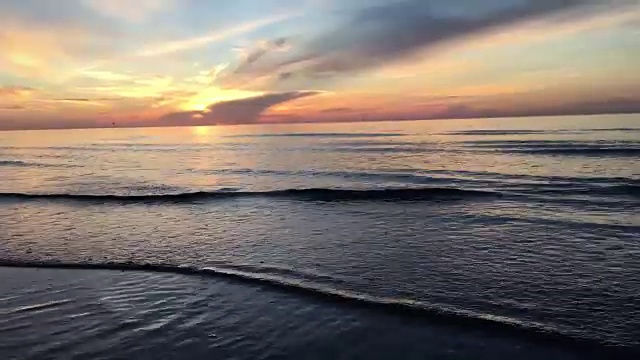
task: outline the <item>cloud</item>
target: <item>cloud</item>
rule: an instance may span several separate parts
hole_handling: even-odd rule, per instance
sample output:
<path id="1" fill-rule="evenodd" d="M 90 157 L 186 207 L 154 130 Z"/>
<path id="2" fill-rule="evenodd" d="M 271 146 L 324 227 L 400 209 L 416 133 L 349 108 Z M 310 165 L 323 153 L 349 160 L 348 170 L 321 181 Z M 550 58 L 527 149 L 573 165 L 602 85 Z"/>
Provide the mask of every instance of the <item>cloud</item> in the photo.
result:
<path id="1" fill-rule="evenodd" d="M 29 87 L 13 86 L 7 86 L 3 87 L 0 87 L 0 98 L 6 98 L 4 97 L 13 98 L 27 98 L 31 96 L 35 91 L 35 89 Z"/>
<path id="2" fill-rule="evenodd" d="M 25 107 L 21 105 L 0 105 L 0 110 L 21 110 L 25 109 Z"/>
<path id="3" fill-rule="evenodd" d="M 82 106 L 90 106 L 105 107 L 106 105 L 102 103 L 102 101 L 98 99 L 82 98 L 60 98 L 62 99 L 41 100 L 45 102 L 64 103 L 69 105 Z"/>
<path id="4" fill-rule="evenodd" d="M 165 43 L 144 48 L 137 52 L 137 55 L 142 57 L 159 56 L 178 52 L 191 50 L 204 47 L 216 42 L 224 40 L 230 37 L 253 31 L 261 27 L 279 22 L 291 18 L 291 14 L 285 14 L 249 22 L 243 23 L 231 28 L 219 30 L 201 36 L 190 38 L 166 42 Z"/>
<path id="5" fill-rule="evenodd" d="M 594 14 L 631 4 L 634 0 L 613 0 L 605 3 L 594 0 L 513 0 L 506 1 L 490 0 L 482 2 L 468 0 L 461 3 L 441 0 L 400 0 L 363 8 L 355 11 L 346 23 L 309 41 L 301 50 L 276 63 L 266 64 L 257 64 L 263 54 L 259 51 L 253 61 L 241 65 L 245 77 L 258 76 L 268 74 L 280 81 L 291 81 L 296 77 L 315 79 L 327 79 L 341 74 L 359 72 L 405 59 L 436 46 L 500 29 L 507 28 L 533 20 L 556 16 L 565 20 Z"/>
<path id="6" fill-rule="evenodd" d="M 56 99 L 53 101 L 70 102 L 89 102 L 93 100 L 86 98 L 65 98 L 63 99 Z"/>
<path id="7" fill-rule="evenodd" d="M 199 72 L 198 75 L 191 77 L 185 79 L 185 81 L 199 84 L 204 85 L 209 85 L 216 81 L 218 77 L 229 65 L 228 63 L 223 63 L 217 65 L 209 70 L 204 70 Z"/>
<path id="8" fill-rule="evenodd" d="M 263 114 L 268 110 L 276 105 L 297 99 L 321 94 L 321 92 L 313 91 L 296 91 L 292 92 L 273 93 L 244 99 L 221 102 L 210 105 L 205 111 L 191 111 L 171 113 L 162 117 L 159 121 L 162 125 L 229 124 L 247 124 L 259 122 Z"/>
<path id="9" fill-rule="evenodd" d="M 629 96 L 631 97 L 611 97 L 594 100 L 568 102 L 556 105 L 521 107 L 509 109 L 505 108 L 487 107 L 480 104 L 452 104 L 445 107 L 442 111 L 421 113 L 417 113 L 410 117 L 417 119 L 441 119 L 474 118 L 515 117 L 570 115 L 618 114 L 631 114 L 640 112 L 640 103 L 637 97 Z"/>
<path id="10" fill-rule="evenodd" d="M 126 20 L 132 22 L 140 22 L 145 20 L 152 15 L 172 9 L 177 3 L 173 0 L 138 0 L 134 1 L 128 0 L 83 0 L 83 4 L 106 16 Z"/>
<path id="11" fill-rule="evenodd" d="M 234 72 L 240 73 L 249 68 L 253 64 L 255 63 L 270 52 L 275 51 L 281 51 L 286 49 L 289 40 L 285 37 L 281 37 L 273 40 L 263 41 L 259 43 L 254 48 L 242 51 L 242 60 Z"/>
<path id="12" fill-rule="evenodd" d="M 100 82 L 96 85 L 90 84 L 86 86 L 74 88 L 74 94 L 82 94 L 86 96 L 105 98 L 135 98 L 139 99 L 146 98 L 151 98 L 163 95 L 165 93 L 177 90 L 174 79 L 170 76 L 152 75 L 146 75 L 142 76 L 131 76 L 128 80 Z"/>
<path id="13" fill-rule="evenodd" d="M 352 111 L 355 109 L 348 107 L 335 107 L 333 108 L 324 109 L 320 110 L 320 113 L 329 114 L 340 113 Z"/>
<path id="14" fill-rule="evenodd" d="M 77 0 L 53 1 L 31 0 L 22 0 L 18 1 L 0 1 L 0 18 L 11 23 L 16 21 L 40 28 L 56 28 L 65 27 L 100 28 L 105 31 L 110 25 L 108 19 L 100 19 L 95 17 L 90 9 L 84 6 Z M 110 1 L 99 1 L 106 3 Z"/>
<path id="15" fill-rule="evenodd" d="M 121 97 L 114 97 L 92 98 L 83 98 L 77 97 L 79 98 L 61 98 L 53 99 L 52 101 L 64 102 L 75 103 L 91 103 L 104 102 L 119 101 L 125 99 Z"/>
<path id="16" fill-rule="evenodd" d="M 20 1 L 0 1 L 0 67 L 3 71 L 23 77 L 35 77 L 48 75 L 48 81 L 62 76 L 70 69 L 79 67 L 82 62 L 99 56 L 106 56 L 114 53 L 124 44 L 119 39 L 122 30 L 114 25 L 112 21 L 95 16 L 90 10 L 82 6 L 76 1 L 54 1 L 22 0 Z"/>
<path id="17" fill-rule="evenodd" d="M 81 75 L 90 78 L 103 81 L 125 81 L 133 79 L 133 76 L 129 75 L 130 74 L 117 73 L 109 71 L 97 70 L 82 70 L 78 73 Z"/>
<path id="18" fill-rule="evenodd" d="M 630 96 L 619 96 L 617 97 L 612 97 L 595 100 L 584 101 L 573 104 L 569 104 L 553 107 L 547 110 L 546 114 L 552 115 L 557 114 L 577 114 L 581 115 L 615 113 L 619 113 L 623 114 L 628 113 L 640 113 L 640 100 L 638 97 Z"/>

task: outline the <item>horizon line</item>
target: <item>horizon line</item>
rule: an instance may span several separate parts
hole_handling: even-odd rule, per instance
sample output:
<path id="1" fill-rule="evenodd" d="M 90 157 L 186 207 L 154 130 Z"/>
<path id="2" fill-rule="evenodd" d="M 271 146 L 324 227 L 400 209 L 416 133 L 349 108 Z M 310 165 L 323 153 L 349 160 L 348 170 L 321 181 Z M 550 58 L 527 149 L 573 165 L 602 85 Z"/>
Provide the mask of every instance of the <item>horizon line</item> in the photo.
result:
<path id="1" fill-rule="evenodd" d="M 528 115 L 514 115 L 506 116 L 502 115 L 496 116 L 464 117 L 439 118 L 405 119 L 378 119 L 356 120 L 315 121 L 268 122 L 239 123 L 233 124 L 219 123 L 221 124 L 202 124 L 166 125 L 155 124 L 147 125 L 117 126 L 99 126 L 69 127 L 45 128 L 32 128 L 26 129 L 16 128 L 0 129 L 0 132 L 31 131 L 47 131 L 70 130 L 89 130 L 112 129 L 134 129 L 157 128 L 195 127 L 242 126 L 271 125 L 278 125 L 315 124 L 333 124 L 356 123 L 368 123 L 389 122 L 434 121 L 473 120 L 493 119 L 500 120 L 531 118 L 569 117 L 584 116 L 599 116 L 616 115 L 621 116 L 636 115 L 640 115 L 638 111 L 630 112 L 622 111 L 618 112 L 588 113 L 552 114 Z"/>

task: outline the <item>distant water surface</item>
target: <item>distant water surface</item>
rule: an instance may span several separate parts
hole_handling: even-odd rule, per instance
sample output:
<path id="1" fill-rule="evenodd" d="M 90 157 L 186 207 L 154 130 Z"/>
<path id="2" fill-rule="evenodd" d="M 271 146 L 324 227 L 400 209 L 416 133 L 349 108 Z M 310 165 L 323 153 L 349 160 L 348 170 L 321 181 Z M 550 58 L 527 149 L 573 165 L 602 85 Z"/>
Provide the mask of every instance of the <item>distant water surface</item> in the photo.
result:
<path id="1" fill-rule="evenodd" d="M 119 347 L 118 351 L 102 353 L 102 358 L 156 358 L 154 354 L 190 355 L 195 358 L 234 353 L 235 358 L 301 358 L 303 353 L 313 358 L 386 358 L 407 348 L 407 357 L 478 358 L 574 358 L 636 355 L 640 347 L 640 119 L 639 115 L 510 119 L 215 127 L 0 132 L 0 264 L 17 268 L 0 269 L 0 276 L 13 279 L 0 286 L 0 350 L 14 358 L 95 358 L 95 349 Z M 28 323 L 48 324 L 34 330 Z"/>

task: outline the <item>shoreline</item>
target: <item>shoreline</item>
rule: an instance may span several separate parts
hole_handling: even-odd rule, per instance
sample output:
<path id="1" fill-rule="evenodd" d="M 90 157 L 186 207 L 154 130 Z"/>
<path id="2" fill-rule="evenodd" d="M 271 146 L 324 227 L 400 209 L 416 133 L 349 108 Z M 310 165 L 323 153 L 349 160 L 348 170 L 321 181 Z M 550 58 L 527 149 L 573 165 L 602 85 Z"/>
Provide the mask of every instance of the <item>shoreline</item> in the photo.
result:
<path id="1" fill-rule="evenodd" d="M 300 288 L 274 281 L 265 284 L 265 279 L 254 279 L 238 276 L 238 274 L 206 271 L 197 271 L 187 268 L 146 265 L 139 266 L 128 264 L 83 265 L 79 264 L 33 264 L 27 265 L 0 263 L 0 274 L 7 272 L 21 273 L 31 278 L 30 286 L 46 291 L 61 286 L 64 293 L 64 282 L 77 276 L 81 279 L 89 277 L 113 278 L 146 276 L 159 277 L 166 276 L 170 279 L 187 276 L 184 280 L 203 281 L 218 284 L 230 284 L 252 288 L 261 288 L 265 285 L 271 286 L 265 291 L 287 297 L 294 296 L 302 301 L 316 302 L 331 307 L 337 306 L 346 312 L 373 312 L 379 315 L 420 322 L 437 327 L 457 328 L 461 332 L 481 333 L 502 338 L 507 337 L 513 341 L 526 343 L 530 346 L 543 348 L 550 347 L 572 352 L 602 356 L 620 356 L 624 357 L 639 353 L 637 348 L 608 346 L 590 341 L 562 336 L 546 332 L 542 329 L 520 328 L 511 324 L 490 322 L 479 319 L 460 318 L 458 314 L 434 313 L 402 303 L 377 303 L 364 301 L 360 298 L 350 298 L 338 293 L 319 293 L 317 289 Z M 18 309 L 39 310 L 60 305 L 55 297 L 40 304 L 19 304 Z M 19 295 L 8 293 L 4 287 L 0 287 L 5 297 L 14 298 Z M 14 291 L 20 287 L 19 281 L 14 284 Z M 63 303 L 75 301 L 66 299 Z M 56 278 L 60 274 L 65 274 L 60 278 Z"/>

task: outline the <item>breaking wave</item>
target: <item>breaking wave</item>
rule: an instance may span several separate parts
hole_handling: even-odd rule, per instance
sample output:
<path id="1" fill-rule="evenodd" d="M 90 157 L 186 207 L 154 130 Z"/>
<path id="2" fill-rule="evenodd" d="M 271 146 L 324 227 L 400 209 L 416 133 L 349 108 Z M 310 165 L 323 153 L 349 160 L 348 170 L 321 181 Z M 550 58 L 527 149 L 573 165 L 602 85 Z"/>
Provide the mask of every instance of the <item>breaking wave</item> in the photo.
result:
<path id="1" fill-rule="evenodd" d="M 316 281 L 315 277 L 302 273 L 295 275 L 295 270 L 288 270 L 283 274 L 268 268 L 264 272 L 260 267 L 246 266 L 237 267 L 231 266 L 197 267 L 193 266 L 127 262 L 81 263 L 0 260 L 0 266 L 7 267 L 30 268 L 99 270 L 130 271 L 141 271 L 224 278 L 245 283 L 270 286 L 275 289 L 315 297 L 348 305 L 417 317 L 427 318 L 444 324 L 478 328 L 485 330 L 502 331 L 507 333 L 535 338 L 542 341 L 602 350 L 602 344 L 567 333 L 548 325 L 542 323 L 458 308 L 442 304 L 434 304 L 418 300 L 399 298 L 381 297 L 344 290 L 331 286 L 329 281 Z"/>
<path id="2" fill-rule="evenodd" d="M 39 168 L 46 167 L 73 167 L 72 165 L 66 164 L 54 164 L 42 163 L 30 162 L 18 160 L 0 160 L 0 166 L 15 167 L 35 167 Z"/>
<path id="3" fill-rule="evenodd" d="M 492 196 L 499 196 L 499 193 L 487 191 L 469 190 L 454 188 L 441 188 L 431 187 L 429 188 L 410 188 L 370 190 L 372 189 L 358 190 L 334 189 L 322 188 L 290 189 L 259 192 L 249 191 L 205 191 L 181 193 L 130 195 L 102 194 L 38 193 L 0 193 L 0 198 L 11 198 L 25 200 L 47 199 L 54 200 L 97 201 L 105 202 L 109 201 L 122 202 L 186 202 L 202 200 L 254 197 L 281 198 L 297 200 L 318 201 L 326 202 L 331 201 L 382 201 L 405 200 L 411 201 L 437 199 L 463 199 L 471 197 Z"/>

